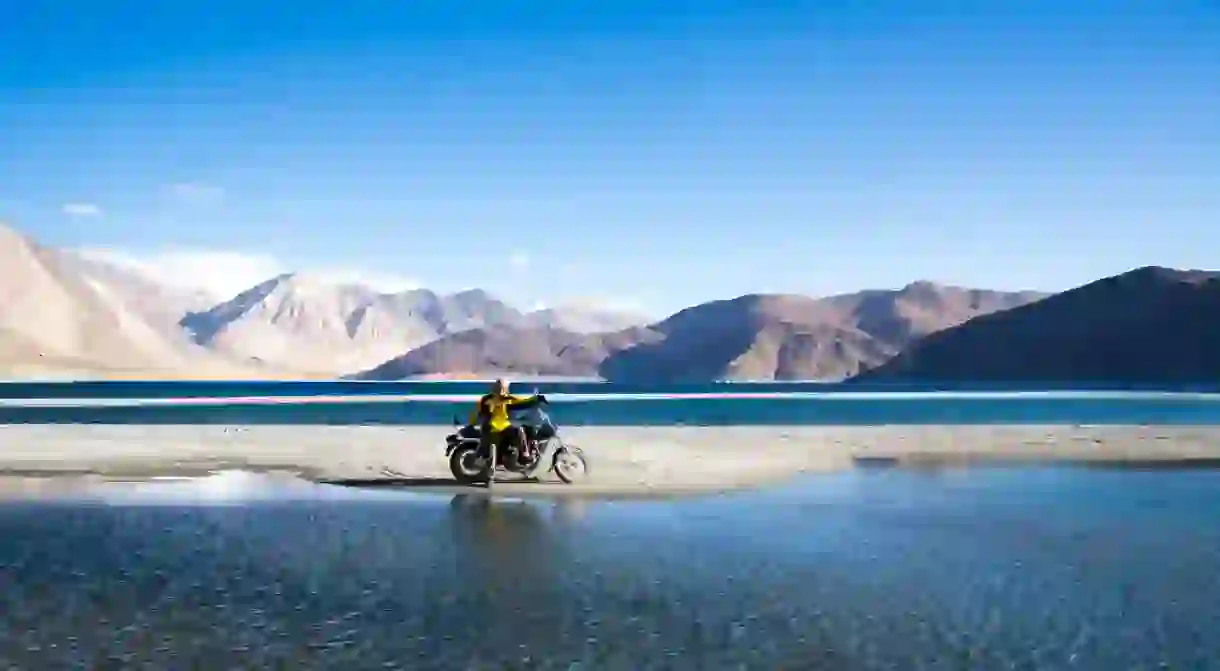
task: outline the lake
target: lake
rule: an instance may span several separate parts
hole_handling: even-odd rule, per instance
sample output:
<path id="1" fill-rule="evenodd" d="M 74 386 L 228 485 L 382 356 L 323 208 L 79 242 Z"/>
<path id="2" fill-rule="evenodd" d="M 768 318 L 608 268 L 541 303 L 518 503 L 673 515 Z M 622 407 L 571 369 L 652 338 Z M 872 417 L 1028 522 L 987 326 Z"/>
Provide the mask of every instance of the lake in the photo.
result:
<path id="1" fill-rule="evenodd" d="M 1204 389 L 967 389 L 920 385 L 855 386 L 808 383 L 735 383 L 659 386 L 550 382 L 515 386 L 521 394 L 537 389 L 553 400 L 556 420 L 569 425 L 638 425 L 995 424 L 1184 424 L 1207 425 L 1220 423 L 1220 393 Z M 136 382 L 31 383 L 0 383 L 0 423 L 265 424 L 447 424 L 455 417 L 465 418 L 486 383 L 458 382 Z"/>
<path id="2" fill-rule="evenodd" d="M 861 471 L 811 477 L 779 490 L 651 502 L 501 500 L 341 489 L 297 483 L 281 490 L 251 475 L 164 485 L 110 485 L 87 499 L 0 504 L 0 586 L 0 668 L 178 668 L 193 658 L 212 668 L 597 669 L 1049 669 L 1220 668 L 1220 524 L 1220 472 L 1138 472 L 1043 468 L 933 471 Z"/>

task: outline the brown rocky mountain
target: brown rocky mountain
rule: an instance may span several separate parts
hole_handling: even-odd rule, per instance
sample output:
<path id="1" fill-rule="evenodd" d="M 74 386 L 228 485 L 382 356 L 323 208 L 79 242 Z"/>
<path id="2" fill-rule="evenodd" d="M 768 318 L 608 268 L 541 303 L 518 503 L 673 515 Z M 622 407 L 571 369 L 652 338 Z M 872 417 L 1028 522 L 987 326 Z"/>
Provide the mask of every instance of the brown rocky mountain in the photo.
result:
<path id="1" fill-rule="evenodd" d="M 914 340 L 936 331 L 959 324 L 980 315 L 1009 309 L 1045 298 L 1048 293 L 1029 291 L 1007 292 L 965 288 L 918 280 L 898 290 L 871 290 L 831 297 L 826 300 L 838 310 L 849 315 L 849 320 L 855 327 L 887 343 L 904 347 Z"/>
<path id="2" fill-rule="evenodd" d="M 797 295 L 746 295 L 735 299 L 711 302 L 685 309 L 649 328 L 660 337 L 610 354 L 596 370 L 604 378 L 614 380 L 695 381 L 722 379 L 792 379 L 839 375 L 852 372 L 853 360 L 893 355 L 866 334 L 853 328 L 843 314 L 828 302 Z"/>
<path id="3" fill-rule="evenodd" d="M 844 379 L 864 368 L 887 360 L 916 338 L 984 314 L 1041 298 L 1042 294 L 987 291 L 917 282 L 897 290 L 872 290 L 820 299 L 794 295 L 749 295 L 688 308 L 650 328 L 665 335 L 663 339 L 611 354 L 598 371 L 608 379 L 645 379 L 659 381 L 729 379 Z"/>
<path id="4" fill-rule="evenodd" d="M 982 317 L 926 337 L 896 357 L 859 376 L 864 381 L 891 380 L 985 382 L 1159 383 L 1214 382 L 1220 378 L 1220 272 L 1146 267 L 1077 287 L 1033 304 Z"/>
<path id="5" fill-rule="evenodd" d="M 441 335 L 476 327 L 524 323 L 524 315 L 479 289 L 444 296 L 425 289 L 386 294 L 361 285 L 346 285 L 307 275 L 288 273 L 269 279 L 220 304 L 186 315 L 180 322 L 198 344 L 237 358 L 268 362 L 280 366 L 338 374 L 364 369 L 408 349 L 419 347 Z"/>
<path id="6" fill-rule="evenodd" d="M 976 316 L 1037 300 L 1043 294 L 983 291 L 918 282 L 898 290 L 863 292 L 819 299 L 796 295 L 749 295 L 690 307 L 654 324 L 605 334 L 583 335 L 552 329 L 506 327 L 474 330 L 445 337 L 357 376 L 366 379 L 388 379 L 446 374 L 501 373 L 603 377 L 610 380 L 695 381 L 722 379 L 842 379 L 888 359 L 917 337 L 961 323 Z"/>
<path id="7" fill-rule="evenodd" d="M 291 273 L 274 277 L 247 290 L 232 299 L 186 315 L 180 322 L 198 344 L 240 360 L 246 359 L 337 375 L 367 369 L 399 354 L 421 348 L 436 339 L 476 328 L 560 329 L 581 332 L 591 324 L 624 324 L 628 316 L 601 310 L 576 311 L 570 308 L 522 312 L 483 290 L 473 289 L 443 295 L 424 288 L 386 294 L 358 284 L 341 285 L 318 277 Z M 457 346 L 465 339 L 451 341 Z M 488 347 L 498 340 L 488 340 Z"/>
<path id="8" fill-rule="evenodd" d="M 605 334 L 581 334 L 552 328 L 499 326 L 464 331 L 450 335 L 408 352 L 356 376 L 361 379 L 385 380 L 412 377 L 468 377 L 489 373 L 507 373 L 538 377 L 586 377 L 595 374 L 600 363 L 612 352 L 659 337 L 645 328 L 633 328 Z"/>

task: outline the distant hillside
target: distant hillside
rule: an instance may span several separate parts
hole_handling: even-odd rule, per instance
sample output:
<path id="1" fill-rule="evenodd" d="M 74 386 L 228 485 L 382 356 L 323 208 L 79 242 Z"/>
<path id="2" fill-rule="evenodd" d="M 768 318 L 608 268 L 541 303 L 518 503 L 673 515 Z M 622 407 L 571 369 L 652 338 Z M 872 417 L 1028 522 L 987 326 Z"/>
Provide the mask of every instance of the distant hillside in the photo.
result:
<path id="1" fill-rule="evenodd" d="M 871 290 L 836 296 L 825 300 L 845 315 L 847 323 L 881 341 L 898 348 L 904 348 L 912 342 L 931 333 L 963 323 L 978 316 L 1006 310 L 1040 300 L 1050 295 L 1044 292 L 1026 291 L 1009 292 L 966 288 L 918 280 L 898 290 Z"/>
<path id="2" fill-rule="evenodd" d="M 591 377 L 608 354 L 657 336 L 643 327 L 606 334 L 581 334 L 545 327 L 495 327 L 469 330 L 439 339 L 355 376 L 360 379 L 385 380 L 412 377 L 473 377 L 508 373 L 526 376 Z"/>
<path id="3" fill-rule="evenodd" d="M 71 252 L 58 252 L 62 257 L 69 259 L 73 268 L 96 287 L 118 299 L 125 308 L 159 332 L 162 336 L 180 346 L 190 346 L 190 338 L 178 325 L 183 315 L 196 310 L 207 309 L 214 301 L 209 295 L 201 291 L 193 291 L 167 286 L 136 271 L 115 265 L 106 261 L 87 257 Z"/>
<path id="4" fill-rule="evenodd" d="M 270 279 L 221 304 L 185 315 L 180 322 L 198 344 L 236 357 L 299 369 L 343 375 L 375 366 L 441 338 L 480 328 L 497 328 L 581 330 L 589 324 L 620 323 L 624 316 L 602 311 L 552 310 L 524 313 L 479 288 L 445 295 L 422 289 L 386 294 L 361 285 L 342 285 L 301 274 L 286 274 Z M 432 372 L 457 373 L 463 371 L 446 369 Z"/>
<path id="5" fill-rule="evenodd" d="M 920 282 L 898 290 L 865 292 L 822 299 L 796 295 L 752 295 L 690 307 L 656 324 L 595 335 L 582 335 L 560 330 L 509 326 L 449 336 L 395 359 L 394 365 L 380 366 L 359 375 L 368 379 L 394 379 L 407 376 L 431 376 L 472 371 L 585 376 L 597 375 L 610 380 L 695 381 L 722 379 L 841 379 L 893 356 L 910 341 L 936 329 L 955 325 L 975 316 L 1036 300 L 1043 294 L 971 290 Z"/>
<path id="6" fill-rule="evenodd" d="M 854 371 L 855 362 L 888 356 L 882 344 L 850 326 L 830 302 L 797 295 L 748 295 L 734 299 L 707 303 L 683 310 L 651 327 L 660 337 L 610 355 L 597 369 L 603 377 L 613 380 L 695 381 L 722 379 L 784 379 L 835 376 Z"/>
<path id="7" fill-rule="evenodd" d="M 227 376 L 242 377 L 252 374 L 252 369 L 229 362 L 191 344 L 162 321 L 164 313 L 152 303 L 171 300 L 168 294 L 153 299 L 150 289 L 137 278 L 73 254 L 45 247 L 9 228 L 0 225 L 0 375 L 41 375 L 72 370 L 76 376 L 105 375 L 107 371 L 141 371 L 145 377 L 174 376 L 188 368 L 201 377 Z"/>
<path id="8" fill-rule="evenodd" d="M 612 354 L 599 369 L 607 379 L 644 379 L 660 381 L 730 379 L 842 379 L 888 359 L 917 338 L 981 315 L 1039 299 L 1043 295 L 1029 292 L 1010 293 L 945 286 L 925 281 L 913 283 L 899 290 L 872 290 L 820 299 L 791 295 L 749 295 L 726 301 L 717 301 L 689 308 L 650 328 L 665 335 L 664 339 Z"/>
<path id="9" fill-rule="evenodd" d="M 1033 304 L 974 319 L 962 325 L 926 337 L 895 358 L 858 376 L 857 380 L 1120 383 L 1157 383 L 1214 382 L 1220 378 L 1220 272 L 1145 267 L 1069 290 Z"/>
<path id="10" fill-rule="evenodd" d="M 487 294 L 477 290 L 442 296 L 424 289 L 386 295 L 364 286 L 337 284 L 306 275 L 286 274 L 270 279 L 225 302 L 182 317 L 181 324 L 200 345 L 238 357 L 299 369 L 340 374 L 375 365 L 394 355 L 429 342 L 440 335 L 479 326 L 523 322 L 522 314 Z"/>

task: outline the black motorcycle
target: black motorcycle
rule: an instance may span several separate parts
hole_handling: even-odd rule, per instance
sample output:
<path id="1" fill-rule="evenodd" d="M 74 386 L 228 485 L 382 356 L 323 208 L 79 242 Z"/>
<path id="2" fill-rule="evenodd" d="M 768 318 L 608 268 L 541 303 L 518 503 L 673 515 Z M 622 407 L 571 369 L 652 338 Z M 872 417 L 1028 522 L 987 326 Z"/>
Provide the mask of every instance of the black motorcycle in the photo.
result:
<path id="1" fill-rule="evenodd" d="M 514 423 L 514 429 L 521 432 L 520 441 L 495 454 L 495 472 L 515 473 L 527 479 L 535 479 L 541 474 L 552 471 L 565 483 L 570 484 L 587 476 L 588 466 L 582 450 L 575 446 L 564 442 L 556 425 L 546 411 L 547 402 L 543 401 L 530 409 L 511 412 L 510 417 Z M 481 446 L 481 429 L 477 426 L 470 425 L 460 426 L 456 418 L 454 424 L 459 429 L 446 437 L 446 452 L 453 477 L 459 482 L 465 484 L 488 481 L 494 476 L 490 468 L 492 459 L 491 448 Z M 520 450 L 522 444 L 532 449 Z"/>

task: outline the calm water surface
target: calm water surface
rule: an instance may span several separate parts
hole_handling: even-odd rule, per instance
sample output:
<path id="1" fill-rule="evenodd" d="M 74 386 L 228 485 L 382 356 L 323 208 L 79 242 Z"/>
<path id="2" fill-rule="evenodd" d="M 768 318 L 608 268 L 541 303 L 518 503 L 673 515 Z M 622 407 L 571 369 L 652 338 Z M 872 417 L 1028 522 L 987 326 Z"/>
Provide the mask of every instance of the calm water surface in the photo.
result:
<path id="1" fill-rule="evenodd" d="M 0 504 L 0 668 L 183 668 L 190 660 L 211 668 L 606 669 L 1047 669 L 1220 668 L 1220 473 L 1045 470 L 877 471 L 815 477 L 789 489 L 669 502 L 521 501 L 316 488 L 278 492 L 257 479 L 178 485 L 119 489 L 105 499 Z"/>
<path id="2" fill-rule="evenodd" d="M 1220 392 L 1201 389 L 1143 390 L 981 389 L 942 389 L 934 385 L 872 385 L 797 383 L 735 383 L 650 386 L 597 383 L 559 383 L 517 384 L 522 391 L 538 390 L 551 396 L 558 420 L 567 425 L 651 426 L 957 424 L 1148 424 L 1220 425 Z M 119 424 L 436 425 L 466 416 L 485 383 L 459 382 L 132 382 L 0 383 L 0 424 L 42 423 Z M 765 394 L 759 399 L 734 395 Z"/>
<path id="3" fill-rule="evenodd" d="M 0 399 L 43 398 L 150 398 L 357 395 L 421 395 L 480 394 L 486 391 L 489 381 L 397 381 L 375 382 L 330 380 L 292 381 L 267 380 L 168 381 L 114 380 L 78 381 L 18 381 L 0 381 Z M 927 392 L 1010 392 L 1054 390 L 1084 392 L 1130 391 L 1139 392 L 1220 393 L 1220 384 L 1172 385 L 1089 384 L 1048 382 L 996 383 L 869 383 L 855 382 L 833 383 L 790 381 L 757 382 L 739 381 L 708 383 L 644 383 L 573 381 L 521 381 L 513 383 L 518 390 L 538 390 L 547 394 L 642 394 L 646 393 L 705 394 L 745 392 L 768 393 L 824 392 L 828 393 Z"/>

